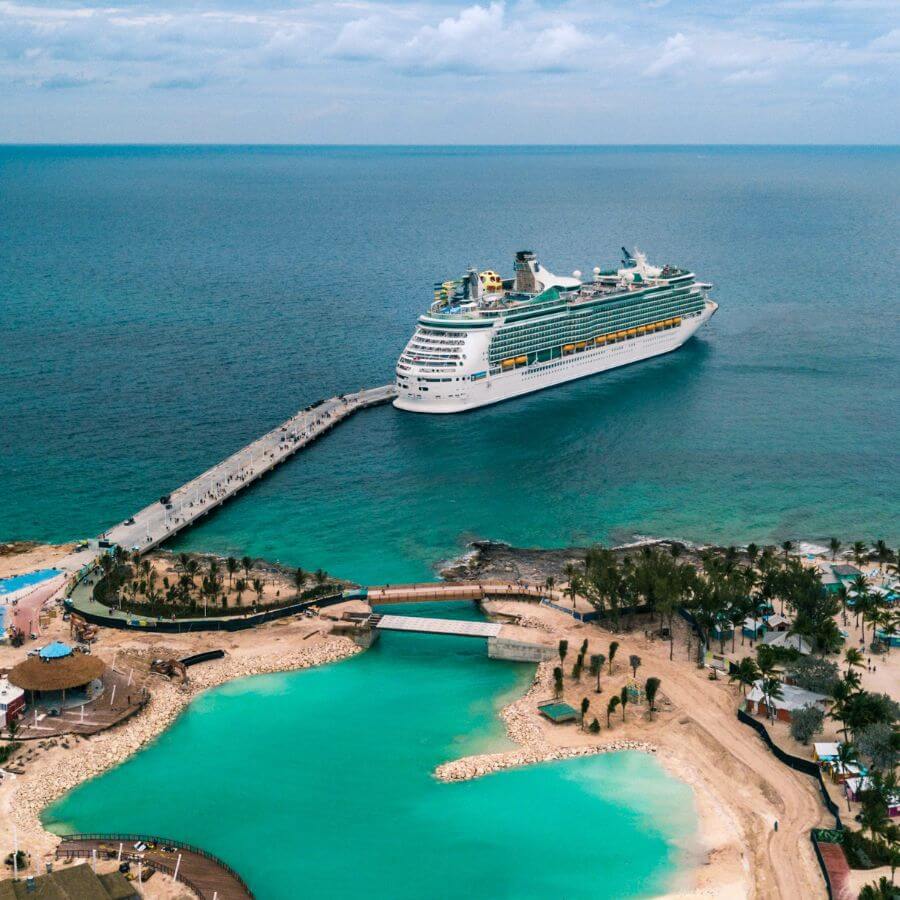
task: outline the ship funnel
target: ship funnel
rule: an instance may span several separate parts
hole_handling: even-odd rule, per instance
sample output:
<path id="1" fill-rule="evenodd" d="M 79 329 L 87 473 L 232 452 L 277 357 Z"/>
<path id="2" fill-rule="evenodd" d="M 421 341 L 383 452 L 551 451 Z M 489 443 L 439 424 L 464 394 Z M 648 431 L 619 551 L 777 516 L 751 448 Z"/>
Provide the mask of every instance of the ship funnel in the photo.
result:
<path id="1" fill-rule="evenodd" d="M 515 275 L 515 282 L 514 287 L 516 291 L 528 293 L 536 293 L 540 290 L 537 285 L 535 277 L 536 271 L 536 258 L 534 252 L 525 250 L 517 252 L 514 265 Z"/>

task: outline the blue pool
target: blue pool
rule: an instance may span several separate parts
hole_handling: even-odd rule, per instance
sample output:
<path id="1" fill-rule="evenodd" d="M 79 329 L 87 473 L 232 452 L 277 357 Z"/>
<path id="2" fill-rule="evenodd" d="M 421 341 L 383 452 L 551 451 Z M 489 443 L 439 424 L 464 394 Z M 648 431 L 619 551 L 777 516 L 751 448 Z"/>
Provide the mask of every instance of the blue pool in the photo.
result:
<path id="1" fill-rule="evenodd" d="M 0 580 L 0 595 L 8 594 L 49 579 L 60 573 L 60 570 L 50 568 L 35 571 L 27 574 L 19 575 Z"/>

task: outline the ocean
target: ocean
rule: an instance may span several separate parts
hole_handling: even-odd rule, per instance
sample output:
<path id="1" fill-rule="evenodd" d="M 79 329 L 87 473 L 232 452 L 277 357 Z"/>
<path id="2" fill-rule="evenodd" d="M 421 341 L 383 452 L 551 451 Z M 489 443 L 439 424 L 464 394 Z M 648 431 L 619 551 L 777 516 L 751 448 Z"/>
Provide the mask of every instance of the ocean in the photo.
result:
<path id="1" fill-rule="evenodd" d="M 423 579 L 475 537 L 539 546 L 611 542 L 642 534 L 722 542 L 775 542 L 788 538 L 898 541 L 898 301 L 895 274 L 900 264 L 900 148 L 70 147 L 0 147 L 0 348 L 0 466 L 4 482 L 0 537 L 58 541 L 95 535 L 315 399 L 391 380 L 395 360 L 431 297 L 432 284 L 474 265 L 510 272 L 514 251 L 528 247 L 557 272 L 616 264 L 620 245 L 641 247 L 652 261 L 681 263 L 713 283 L 720 310 L 699 336 L 675 354 L 464 415 L 429 418 L 382 408 L 361 414 L 176 542 L 174 547 L 257 555 L 370 583 Z"/>

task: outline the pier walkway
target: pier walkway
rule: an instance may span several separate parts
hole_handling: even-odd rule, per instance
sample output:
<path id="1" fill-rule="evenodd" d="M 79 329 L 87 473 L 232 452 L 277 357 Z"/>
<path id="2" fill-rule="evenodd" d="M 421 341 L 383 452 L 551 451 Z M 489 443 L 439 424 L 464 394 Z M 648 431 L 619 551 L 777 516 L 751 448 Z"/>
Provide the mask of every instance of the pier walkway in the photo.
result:
<path id="1" fill-rule="evenodd" d="M 166 504 L 158 500 L 145 507 L 129 519 L 111 528 L 101 537 L 130 551 L 147 552 L 189 527 L 340 423 L 360 410 L 390 402 L 396 395 L 395 385 L 390 384 L 328 399 L 300 411 L 265 434 L 172 492 Z M 66 558 L 61 564 L 70 571 L 76 570 L 93 559 L 97 551 L 83 551 Z"/>
<path id="2" fill-rule="evenodd" d="M 131 862 L 133 874 L 137 875 L 137 867 L 142 866 L 145 875 L 149 869 L 155 869 L 172 876 L 190 888 L 203 900 L 249 900 L 254 896 L 249 888 L 237 873 L 223 861 L 201 849 L 169 839 L 137 834 L 74 834 L 63 838 L 56 851 L 56 859 L 77 858 L 125 861 Z"/>

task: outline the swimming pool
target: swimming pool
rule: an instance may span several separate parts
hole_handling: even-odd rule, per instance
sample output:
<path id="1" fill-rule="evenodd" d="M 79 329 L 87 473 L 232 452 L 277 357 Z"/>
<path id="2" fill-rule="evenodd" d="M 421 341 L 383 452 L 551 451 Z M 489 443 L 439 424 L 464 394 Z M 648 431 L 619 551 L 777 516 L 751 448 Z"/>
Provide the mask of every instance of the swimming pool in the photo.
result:
<path id="1" fill-rule="evenodd" d="M 27 574 L 13 576 L 0 580 L 0 595 L 8 594 L 49 579 L 61 573 L 58 569 L 50 568 L 38 570 Z"/>

